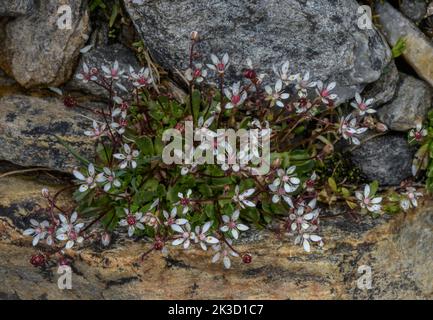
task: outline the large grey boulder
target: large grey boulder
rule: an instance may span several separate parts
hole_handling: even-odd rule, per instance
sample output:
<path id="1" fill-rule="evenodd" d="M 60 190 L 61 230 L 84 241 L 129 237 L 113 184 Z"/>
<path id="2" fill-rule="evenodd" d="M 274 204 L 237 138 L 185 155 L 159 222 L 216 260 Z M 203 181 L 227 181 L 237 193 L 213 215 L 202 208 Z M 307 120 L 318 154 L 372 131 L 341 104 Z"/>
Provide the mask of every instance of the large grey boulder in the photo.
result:
<path id="1" fill-rule="evenodd" d="M 20 95 L 11 95 L 0 98 L 0 143 L 0 160 L 6 160 L 22 166 L 46 167 L 64 171 L 69 171 L 79 163 L 56 139 L 54 135 L 58 136 L 83 156 L 91 160 L 94 155 L 94 142 L 84 135 L 84 131 L 92 127 L 92 122 L 87 118 L 95 116 L 86 112 L 87 119 L 76 109 L 66 108 L 61 100 L 47 97 L 43 98 Z"/>
<path id="2" fill-rule="evenodd" d="M 399 185 L 401 181 L 412 176 L 411 167 L 414 151 L 409 145 L 405 135 L 395 134 L 388 134 L 374 138 L 371 134 L 366 134 L 363 138 L 360 146 L 354 148 L 351 152 L 351 159 L 361 170 L 367 179 L 371 181 L 376 180 L 383 186 L 388 186 Z"/>
<path id="3" fill-rule="evenodd" d="M 426 14 L 427 13 L 427 9 L 428 3 L 424 0 L 401 0 L 400 6 L 400 10 L 410 19 L 415 22 L 419 22 Z"/>
<path id="4" fill-rule="evenodd" d="M 231 60 L 230 79 L 245 68 L 245 60 L 248 56 L 262 71 L 270 73 L 267 81 L 273 81 L 272 66 L 290 60 L 290 69 L 293 73 L 310 71 L 315 79 L 337 81 L 339 85 L 337 90 L 342 100 L 350 98 L 367 84 L 377 80 L 390 60 L 390 50 L 385 42 L 375 29 L 362 30 L 357 26 L 359 4 L 354 0 L 339 1 L 337 6 L 334 0 L 316 0 L 312 1 L 296 0 L 241 0 L 229 1 L 221 0 L 207 1 L 185 0 L 165 0 L 153 1 L 145 0 L 143 5 L 137 5 L 130 1 L 124 1 L 126 8 L 145 44 L 157 61 L 165 68 L 173 72 L 187 68 L 190 31 L 198 31 L 202 40 L 199 46 L 204 62 L 210 62 L 209 55 L 214 53 L 220 56 L 227 51 Z"/>
<path id="5" fill-rule="evenodd" d="M 395 98 L 390 102 L 382 107 L 378 112 L 378 118 L 392 130 L 399 131 L 407 131 L 416 127 L 417 122 L 423 122 L 427 115 L 428 111 L 432 106 L 432 97 L 433 91 L 429 85 L 425 82 L 408 75 L 401 74 L 401 81 L 399 84 Z"/>
<path id="6" fill-rule="evenodd" d="M 63 13 L 58 13 L 60 6 L 67 2 L 54 0 L 37 1 L 37 2 L 35 8 L 28 14 L 9 21 L 0 27 L 0 67 L 12 77 L 21 85 L 27 88 L 42 86 L 57 86 L 66 82 L 72 74 L 81 49 L 87 41 L 90 27 L 86 0 L 68 1 L 72 16 L 70 29 L 64 24 L 57 24 Z"/>
<path id="7" fill-rule="evenodd" d="M 34 0 L 0 0 L 0 16 L 8 16 L 13 17 L 26 14 L 30 12 L 34 7 Z"/>
<path id="8" fill-rule="evenodd" d="M 433 44 L 431 40 L 420 31 L 416 25 L 386 1 L 376 1 L 376 10 L 382 30 L 388 41 L 391 46 L 394 46 L 401 37 L 406 41 L 406 48 L 403 55 L 407 62 L 412 66 L 419 76 L 433 86 Z"/>

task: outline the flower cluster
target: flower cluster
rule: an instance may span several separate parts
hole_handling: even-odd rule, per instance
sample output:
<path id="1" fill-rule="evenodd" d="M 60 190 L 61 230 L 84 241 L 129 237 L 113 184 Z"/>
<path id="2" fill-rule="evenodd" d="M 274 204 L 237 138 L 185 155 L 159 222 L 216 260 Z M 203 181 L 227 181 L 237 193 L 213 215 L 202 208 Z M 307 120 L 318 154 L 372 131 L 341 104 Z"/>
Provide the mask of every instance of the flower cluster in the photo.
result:
<path id="1" fill-rule="evenodd" d="M 265 228 L 277 221 L 283 232 L 308 253 L 322 248 L 325 244 L 320 227 L 321 204 L 339 201 L 347 205 L 347 210 L 377 215 L 394 210 L 396 206 L 404 210 L 416 207 L 421 194 L 408 184 L 399 195 L 379 196 L 376 184 L 367 184 L 362 188 L 326 169 L 326 163 L 333 155 L 335 144 L 342 139 L 356 145 L 361 143 L 360 136 L 368 130 L 383 128 L 374 118 L 373 100 L 356 95 L 349 114 L 342 116 L 344 108 L 339 107 L 336 82 L 315 80 L 309 72 L 296 73 L 287 61 L 274 66 L 272 76 L 259 72 L 250 59 L 246 59 L 246 68 L 241 79 L 232 82 L 228 74 L 233 65 L 228 54 L 213 54 L 208 58 L 194 51 L 199 38 L 198 33 L 192 33 L 190 65 L 182 75 L 189 89 L 187 101 L 179 101 L 167 93 L 152 75 L 152 68 L 133 69 L 115 62 L 109 66 L 91 67 L 84 63 L 82 72 L 76 77 L 83 82 L 92 82 L 108 91 L 110 99 L 106 107 L 95 111 L 84 134 L 95 142 L 96 158 L 90 159 L 78 156 L 83 165 L 73 170 L 77 206 L 73 212 L 61 209 L 56 202 L 57 197 L 44 190 L 43 194 L 49 203 L 49 219 L 39 222 L 30 219 L 31 227 L 23 233 L 33 237 L 33 246 L 44 244 L 57 247 L 60 252 L 97 240 L 105 247 L 109 247 L 113 230 L 117 228 L 129 236 L 154 242 L 150 251 L 168 252 L 168 247 L 211 251 L 211 262 L 222 261 L 225 268 L 230 268 L 235 258 L 247 263 L 252 262 L 252 255 L 237 249 L 236 245 L 250 229 Z M 165 133 L 168 128 L 200 138 L 191 143 L 183 136 L 179 138 L 185 151 L 174 151 L 172 163 L 163 162 Z M 230 144 L 225 133 L 230 130 L 239 132 L 239 148 Z M 418 141 L 427 134 L 419 127 L 409 135 Z M 269 160 L 262 156 L 267 149 L 259 142 L 270 141 Z M 206 163 L 204 154 L 218 159 L 216 163 Z M 245 143 L 247 129 L 254 132 Z M 260 166 L 266 166 L 270 169 L 258 174 Z M 85 215 L 89 220 L 86 224 L 78 218 Z M 34 264 L 39 265 L 43 259 L 34 257 Z M 80 105 L 68 102 L 69 107 Z M 196 129 L 191 132 L 190 122 Z"/>

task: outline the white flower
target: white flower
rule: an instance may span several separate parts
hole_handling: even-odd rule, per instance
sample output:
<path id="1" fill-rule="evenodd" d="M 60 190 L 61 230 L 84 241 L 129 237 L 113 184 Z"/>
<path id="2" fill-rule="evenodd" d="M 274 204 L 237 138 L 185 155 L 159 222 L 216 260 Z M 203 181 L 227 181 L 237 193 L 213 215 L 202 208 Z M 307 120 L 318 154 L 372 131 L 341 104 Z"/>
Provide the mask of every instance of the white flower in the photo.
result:
<path id="1" fill-rule="evenodd" d="M 116 104 L 120 106 L 116 108 L 115 108 L 112 113 L 112 118 L 116 117 L 120 115 L 122 119 L 126 119 L 127 115 L 127 111 L 129 107 L 128 103 L 124 101 L 119 97 L 112 98 Z"/>
<path id="2" fill-rule="evenodd" d="M 156 199 L 147 210 L 142 219 L 142 222 L 146 225 L 154 228 L 157 229 L 157 228 L 161 223 L 158 217 L 158 213 L 154 210 L 159 204 L 159 199 Z"/>
<path id="3" fill-rule="evenodd" d="M 249 227 L 241 223 L 237 223 L 238 217 L 239 219 L 240 212 L 239 210 L 235 210 L 232 215 L 231 217 L 224 215 L 223 214 L 222 219 L 225 224 L 219 229 L 223 232 L 230 232 L 234 239 L 238 239 L 239 235 L 239 231 L 246 231 L 250 228 Z"/>
<path id="4" fill-rule="evenodd" d="M 137 164 L 136 159 L 137 159 L 139 155 L 139 151 L 137 150 L 132 150 L 128 144 L 124 144 L 123 147 L 124 153 L 118 153 L 113 155 L 115 159 L 122 160 L 122 161 L 119 166 L 122 170 L 129 166 L 133 169 L 137 168 Z"/>
<path id="5" fill-rule="evenodd" d="M 49 225 L 49 221 L 44 221 L 40 223 L 33 219 L 29 219 L 32 226 L 32 228 L 26 229 L 23 233 L 23 235 L 27 236 L 31 236 L 32 234 L 33 238 L 32 245 L 35 246 L 37 245 L 39 241 L 44 239 L 47 234 L 47 229 Z"/>
<path id="6" fill-rule="evenodd" d="M 163 210 L 163 215 L 166 221 L 164 223 L 165 226 L 170 226 L 173 230 L 176 229 L 179 227 L 188 223 L 188 220 L 183 218 L 177 218 L 177 208 L 175 207 L 171 210 L 170 215 L 167 211 Z M 173 226 L 175 226 L 174 229 L 173 228 Z"/>
<path id="7" fill-rule="evenodd" d="M 230 256 L 236 257 L 240 256 L 235 252 L 224 242 L 220 243 L 222 244 L 217 244 L 211 247 L 218 252 L 213 256 L 212 261 L 212 263 L 216 263 L 218 261 L 222 258 L 223 262 L 225 268 L 228 269 L 231 267 L 231 263 Z M 230 239 L 226 239 L 226 240 L 230 245 L 231 246 L 232 245 L 232 241 Z"/>
<path id="8" fill-rule="evenodd" d="M 109 67 L 108 67 L 104 65 L 101 67 L 104 73 L 105 78 L 109 79 L 118 80 L 119 80 L 122 75 L 124 72 L 124 70 L 120 70 L 118 61 L 116 60 L 110 69 Z"/>
<path id="9" fill-rule="evenodd" d="M 103 171 L 103 172 L 98 174 L 96 177 L 96 181 L 103 184 L 104 186 L 104 191 L 107 192 L 111 189 L 113 185 L 118 188 L 122 185 L 121 184 L 120 180 L 116 178 L 115 173 L 115 172 L 104 166 Z"/>
<path id="10" fill-rule="evenodd" d="M 281 197 L 292 207 L 294 206 L 290 198 L 286 194 L 295 192 L 300 185 L 300 180 L 297 176 L 295 172 L 296 170 L 296 166 L 290 166 L 285 172 L 282 168 L 277 170 L 277 177 L 269 187 L 269 189 L 275 193 L 272 199 L 273 203 L 278 203 Z"/>
<path id="11" fill-rule="evenodd" d="M 299 74 L 296 78 L 296 85 L 295 87 L 298 93 L 298 96 L 302 98 L 306 97 L 308 92 L 308 88 L 312 88 L 316 86 L 317 84 L 316 82 L 312 81 L 310 81 L 310 72 L 306 72 L 302 78 Z"/>
<path id="12" fill-rule="evenodd" d="M 289 98 L 291 96 L 287 93 L 281 93 L 283 84 L 281 80 L 278 80 L 275 85 L 274 91 L 270 86 L 265 86 L 265 90 L 268 96 L 266 99 L 270 101 L 271 101 L 271 107 L 275 105 L 275 104 L 279 107 L 284 107 L 284 103 L 280 100 L 285 100 Z"/>
<path id="13" fill-rule="evenodd" d="M 428 130 L 424 128 L 421 122 L 419 122 L 416 124 L 416 128 L 412 129 L 409 133 L 409 138 L 410 136 L 409 142 L 411 143 L 415 141 L 420 142 L 428 135 Z"/>
<path id="14" fill-rule="evenodd" d="M 308 233 L 304 233 L 300 235 L 295 239 L 295 244 L 302 244 L 303 247 L 306 252 L 310 252 L 311 250 L 311 246 L 310 242 L 317 243 L 321 247 L 323 246 L 323 242 L 321 237 L 317 235 Z"/>
<path id="15" fill-rule="evenodd" d="M 382 197 L 374 197 L 373 199 L 373 195 L 370 195 L 370 187 L 367 183 L 367 185 L 365 185 L 364 192 L 356 191 L 355 194 L 356 197 L 359 201 L 361 208 L 366 209 L 371 212 L 380 212 L 381 208 Z"/>
<path id="16" fill-rule="evenodd" d="M 416 208 L 418 205 L 418 198 L 423 196 L 422 192 L 417 192 L 415 188 L 411 187 L 408 187 L 404 193 L 401 195 L 406 196 L 400 202 L 401 208 L 405 211 L 409 210 L 411 208 Z"/>
<path id="17" fill-rule="evenodd" d="M 352 107 L 354 107 L 359 114 L 360 116 L 364 116 L 367 112 L 367 114 L 376 113 L 376 110 L 371 108 L 372 103 L 373 105 L 374 99 L 370 99 L 366 100 L 361 97 L 359 93 L 355 93 L 355 102 L 350 103 Z"/>
<path id="18" fill-rule="evenodd" d="M 275 66 L 273 66 L 273 70 L 274 72 L 277 76 L 285 85 L 289 85 L 291 80 L 292 81 L 298 76 L 296 75 L 289 75 L 289 61 L 287 61 L 283 63 L 280 69 L 279 69 Z"/>
<path id="19" fill-rule="evenodd" d="M 298 232 L 305 231 L 311 227 L 313 221 L 317 219 L 320 213 L 320 209 L 316 207 L 317 200 L 314 197 L 306 206 L 304 202 L 297 205 L 297 208 L 289 216 L 290 222 L 291 220 L 290 228 L 292 232 Z"/>
<path id="20" fill-rule="evenodd" d="M 200 244 L 201 248 L 206 251 L 207 249 L 207 244 L 211 244 L 213 245 L 218 243 L 219 241 L 218 239 L 212 236 L 207 235 L 208 232 L 213 223 L 214 222 L 210 221 L 205 223 L 202 227 L 196 226 L 195 231 L 195 242 Z"/>
<path id="21" fill-rule="evenodd" d="M 342 117 L 340 121 L 339 132 L 342 136 L 344 139 L 348 140 L 349 143 L 353 143 L 355 145 L 359 145 L 360 143 L 359 139 L 355 136 L 363 133 L 367 131 L 369 129 L 364 127 L 359 128 L 356 126 L 358 126 L 356 118 L 351 119 L 352 115 L 350 113 L 346 118 Z"/>
<path id="22" fill-rule="evenodd" d="M 171 226 L 174 231 L 180 234 L 180 236 L 172 242 L 172 245 L 176 246 L 182 244 L 184 249 L 188 249 L 191 243 L 191 240 L 195 240 L 195 236 L 194 232 L 191 232 L 191 227 L 189 223 L 185 223 L 182 227 L 176 224 Z"/>
<path id="23" fill-rule="evenodd" d="M 322 102 L 328 105 L 329 104 L 337 98 L 337 94 L 331 94 L 331 91 L 336 87 L 336 83 L 332 82 L 325 86 L 322 81 L 317 81 L 317 87 L 316 91 L 320 98 L 321 98 Z"/>
<path id="24" fill-rule="evenodd" d="M 136 228 L 142 230 L 146 229 L 142 223 L 144 222 L 143 214 L 140 212 L 133 214 L 126 208 L 124 208 L 125 213 L 127 218 L 120 220 L 119 225 L 122 226 L 128 226 L 128 237 L 132 237 L 134 233 Z"/>
<path id="25" fill-rule="evenodd" d="M 76 170 L 73 171 L 73 175 L 79 180 L 81 181 L 80 184 L 79 190 L 80 192 L 84 192 L 88 190 L 89 188 L 92 189 L 96 187 L 95 174 L 95 170 L 94 165 L 90 163 L 88 166 L 87 172 L 87 176 L 84 176 L 80 171 Z"/>
<path id="26" fill-rule="evenodd" d="M 313 172 L 309 179 L 307 179 L 304 183 L 304 188 L 306 191 L 311 193 L 315 191 L 315 185 L 317 178 L 318 178 L 316 173 L 314 172 Z"/>
<path id="27" fill-rule="evenodd" d="M 224 74 L 224 73 L 227 69 L 229 65 L 229 57 L 227 53 L 225 53 L 222 58 L 221 61 L 216 55 L 212 54 L 211 56 L 212 64 L 207 64 L 207 67 L 212 70 L 218 73 L 219 74 Z"/>
<path id="28" fill-rule="evenodd" d="M 113 118 L 112 117 L 112 121 L 110 124 L 110 128 L 116 131 L 119 135 L 123 135 L 125 132 L 128 121 L 125 119 L 121 118 L 117 121 Z"/>
<path id="29" fill-rule="evenodd" d="M 237 107 L 243 104 L 247 97 L 247 92 L 243 90 L 241 92 L 240 86 L 240 82 L 236 82 L 238 83 L 234 83 L 231 89 L 225 89 L 224 92 L 226 96 L 230 101 L 230 102 L 225 105 L 226 110 L 227 109 L 231 109 L 235 107 Z"/>
<path id="30" fill-rule="evenodd" d="M 96 81 L 97 79 L 96 75 L 97 71 L 95 68 L 89 69 L 88 65 L 85 63 L 83 63 L 83 71 L 80 73 L 76 75 L 76 78 L 84 83 L 88 83 L 90 81 Z"/>
<path id="31" fill-rule="evenodd" d="M 188 68 L 185 72 L 185 76 L 187 80 L 191 82 L 194 81 L 199 84 L 199 83 L 203 82 L 205 77 L 207 77 L 207 70 L 203 68 L 203 65 L 201 64 L 195 64 L 193 68 Z"/>
<path id="32" fill-rule="evenodd" d="M 106 133 L 106 124 L 98 124 L 94 119 L 93 124 L 93 128 L 90 130 L 85 131 L 84 134 L 89 137 L 96 139 L 101 137 L 102 136 Z"/>
<path id="33" fill-rule="evenodd" d="M 61 222 L 61 227 L 57 231 L 56 238 L 61 241 L 67 241 L 65 248 L 68 249 L 72 248 L 76 242 L 80 244 L 85 240 L 80 234 L 81 230 L 85 223 L 79 223 L 75 224 L 78 216 L 77 212 L 75 212 L 70 216 L 70 221 L 63 215 L 59 213 L 59 218 Z"/>
<path id="34" fill-rule="evenodd" d="M 239 186 L 238 184 L 235 188 L 235 193 L 232 199 L 235 203 L 239 204 L 240 207 L 244 209 L 246 207 L 255 207 L 256 205 L 255 203 L 249 200 L 247 200 L 247 198 L 253 195 L 255 191 L 256 190 L 252 188 L 247 190 L 242 193 L 241 194 L 239 190 Z"/>
<path id="35" fill-rule="evenodd" d="M 200 129 L 196 129 L 199 130 L 204 130 L 206 132 L 207 130 L 212 124 L 215 119 L 215 116 L 213 115 L 212 114 L 205 122 L 203 116 L 202 116 L 198 119 L 198 123 L 197 124 Z"/>
<path id="36" fill-rule="evenodd" d="M 192 191 L 190 188 L 184 196 L 184 194 L 180 192 L 178 193 L 179 201 L 175 203 L 176 206 L 179 205 L 183 207 L 183 209 L 182 214 L 186 214 L 189 210 L 190 204 L 191 206 L 191 201 L 190 197 L 192 193 Z"/>
<path id="37" fill-rule="evenodd" d="M 150 70 L 149 68 L 142 68 L 139 72 L 135 72 L 133 68 L 130 65 L 130 77 L 132 81 L 133 86 L 139 89 L 147 86 L 153 83 L 153 78 L 151 77 Z"/>

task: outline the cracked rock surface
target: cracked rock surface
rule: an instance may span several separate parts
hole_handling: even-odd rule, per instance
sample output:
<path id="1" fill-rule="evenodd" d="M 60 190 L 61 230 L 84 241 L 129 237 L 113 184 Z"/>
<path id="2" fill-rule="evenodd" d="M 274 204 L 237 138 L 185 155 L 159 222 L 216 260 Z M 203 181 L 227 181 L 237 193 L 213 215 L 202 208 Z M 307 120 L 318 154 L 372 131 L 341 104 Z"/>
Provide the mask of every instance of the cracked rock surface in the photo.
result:
<path id="1" fill-rule="evenodd" d="M 25 221 L 40 214 L 40 209 L 46 206 L 41 201 L 40 188 L 47 185 L 47 181 L 26 181 L 30 178 L 14 176 L 0 185 L 0 245 L 0 299 L 7 299 L 433 299 L 433 215 L 431 203 L 426 203 L 417 211 L 406 215 L 386 216 L 376 219 L 364 217 L 358 222 L 343 216 L 323 219 L 323 234 L 326 241 L 324 251 L 307 254 L 300 248 L 270 232 L 254 231 L 241 242 L 239 249 L 249 252 L 254 256 L 253 263 L 247 265 L 235 262 L 231 270 L 224 270 L 221 264 L 213 265 L 210 261 L 210 253 L 197 250 L 184 251 L 172 249 L 167 257 L 155 252 L 150 254 L 141 263 L 140 256 L 151 246 L 141 241 L 133 242 L 122 237 L 104 251 L 96 244 L 68 253 L 76 258 L 72 266 L 72 290 L 59 290 L 57 286 L 57 266 L 49 265 L 42 269 L 30 266 L 29 259 L 34 252 L 29 239 L 20 235 Z M 360 266 L 370 266 L 372 274 L 372 289 L 358 289 L 357 282 L 363 274 L 357 272 Z M 61 199 L 66 206 L 72 204 L 67 196 Z M 60 188 L 61 184 L 50 184 L 51 191 Z M 23 182 L 28 187 L 22 191 Z"/>

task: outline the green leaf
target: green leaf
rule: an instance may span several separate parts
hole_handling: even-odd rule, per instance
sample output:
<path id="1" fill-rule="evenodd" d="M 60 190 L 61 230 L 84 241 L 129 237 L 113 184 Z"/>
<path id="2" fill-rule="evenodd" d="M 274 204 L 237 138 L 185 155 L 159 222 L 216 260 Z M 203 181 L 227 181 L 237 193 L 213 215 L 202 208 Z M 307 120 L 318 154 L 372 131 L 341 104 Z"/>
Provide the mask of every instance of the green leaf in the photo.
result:
<path id="1" fill-rule="evenodd" d="M 109 27 L 112 28 L 118 16 L 119 12 L 119 6 L 117 2 L 113 7 L 112 10 L 111 16 L 109 22 Z"/>
<path id="2" fill-rule="evenodd" d="M 402 37 L 398 39 L 396 43 L 393 47 L 392 50 L 392 54 L 393 58 L 396 58 L 402 55 L 406 49 L 406 40 Z"/>
<path id="3" fill-rule="evenodd" d="M 337 193 L 338 192 L 338 188 L 336 183 L 334 179 L 335 178 L 329 177 L 328 180 L 328 184 L 333 192 Z"/>
<path id="4" fill-rule="evenodd" d="M 341 189 L 342 195 L 346 198 L 350 197 L 351 193 L 350 192 L 347 188 L 343 187 Z"/>
<path id="5" fill-rule="evenodd" d="M 378 181 L 376 180 L 374 181 L 370 184 L 370 195 L 375 195 L 378 189 L 379 185 Z"/>
<path id="6" fill-rule="evenodd" d="M 153 144 L 152 139 L 146 136 L 143 136 L 136 140 L 136 143 L 140 150 L 140 151 L 143 155 L 147 155 L 149 156 L 154 154 L 154 148 Z"/>
<path id="7" fill-rule="evenodd" d="M 101 143 L 100 142 L 97 146 L 96 151 L 100 159 L 106 164 L 108 164 L 110 160 L 112 152 L 112 151 L 111 147 L 105 146 Z"/>

